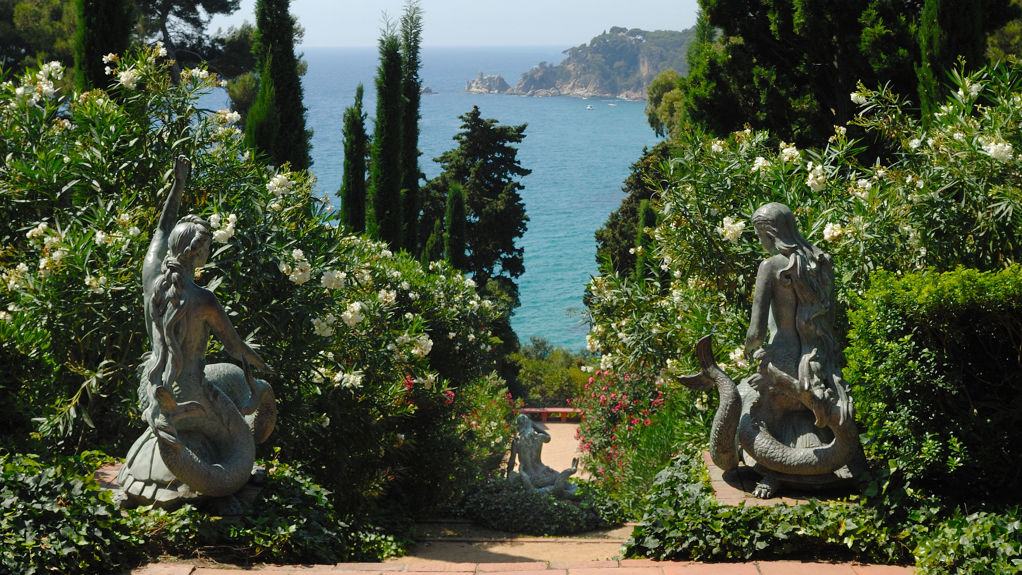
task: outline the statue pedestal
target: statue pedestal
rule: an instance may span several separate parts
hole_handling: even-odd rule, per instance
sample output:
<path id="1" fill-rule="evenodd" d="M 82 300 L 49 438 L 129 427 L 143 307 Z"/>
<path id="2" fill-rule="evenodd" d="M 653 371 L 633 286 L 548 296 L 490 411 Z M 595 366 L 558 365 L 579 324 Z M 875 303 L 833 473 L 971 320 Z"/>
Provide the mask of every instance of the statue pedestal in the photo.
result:
<path id="1" fill-rule="evenodd" d="M 118 474 L 123 464 L 119 461 L 118 463 L 106 464 L 98 468 L 94 473 L 94 477 L 102 489 L 110 491 L 114 493 L 115 499 L 120 495 L 120 486 L 117 481 Z M 250 508 L 256 500 L 262 488 L 262 482 L 258 483 L 250 480 L 235 496 L 246 508 Z M 265 472 L 263 476 L 265 479 Z"/>
<path id="2" fill-rule="evenodd" d="M 704 450 L 701 454 L 710 479 L 717 501 L 723 505 L 736 506 L 743 503 L 747 506 L 772 506 L 778 504 L 791 506 L 803 504 L 814 498 L 821 501 L 839 501 L 840 496 L 829 497 L 826 492 L 799 491 L 793 488 L 785 488 L 782 496 L 778 496 L 768 499 L 760 499 L 752 493 L 760 478 L 752 469 L 742 464 L 732 471 L 725 473 L 713 463 L 708 452 Z"/>

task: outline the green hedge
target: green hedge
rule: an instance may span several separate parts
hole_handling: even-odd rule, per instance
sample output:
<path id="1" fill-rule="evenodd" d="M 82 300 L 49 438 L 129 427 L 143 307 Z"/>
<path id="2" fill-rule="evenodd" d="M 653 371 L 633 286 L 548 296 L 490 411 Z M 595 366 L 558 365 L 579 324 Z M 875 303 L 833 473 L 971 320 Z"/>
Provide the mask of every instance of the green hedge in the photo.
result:
<path id="1" fill-rule="evenodd" d="M 946 273 L 875 274 L 871 288 L 852 304 L 845 376 L 852 385 L 868 456 L 895 462 L 915 484 L 939 495 L 1019 502 L 1018 479 L 1022 471 L 1022 268 L 1016 265 L 999 272 L 979 272 L 968 268 Z"/>

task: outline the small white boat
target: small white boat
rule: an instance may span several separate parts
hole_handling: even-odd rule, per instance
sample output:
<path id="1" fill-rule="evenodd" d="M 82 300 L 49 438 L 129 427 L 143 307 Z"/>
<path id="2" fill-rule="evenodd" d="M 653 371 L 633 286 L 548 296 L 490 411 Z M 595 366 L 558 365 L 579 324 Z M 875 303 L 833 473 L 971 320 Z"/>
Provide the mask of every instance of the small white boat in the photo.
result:
<path id="1" fill-rule="evenodd" d="M 586 106 L 586 110 L 592 110 L 594 109 L 592 105 L 590 104 Z"/>

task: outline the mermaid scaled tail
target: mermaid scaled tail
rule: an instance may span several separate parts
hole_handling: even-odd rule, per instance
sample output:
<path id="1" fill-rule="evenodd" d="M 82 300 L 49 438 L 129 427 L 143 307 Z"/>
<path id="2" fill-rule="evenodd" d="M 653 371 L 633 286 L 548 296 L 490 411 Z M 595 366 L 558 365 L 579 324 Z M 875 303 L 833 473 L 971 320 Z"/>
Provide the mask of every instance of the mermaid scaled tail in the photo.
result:
<path id="1" fill-rule="evenodd" d="M 246 370 L 230 364 L 214 364 L 206 366 L 204 379 L 196 392 L 189 394 L 189 401 L 180 401 L 164 388 L 158 388 L 153 394 L 161 412 L 154 419 L 156 424 L 145 431 L 132 447 L 118 478 L 129 503 L 171 506 L 202 497 L 219 497 L 235 495 L 249 480 L 255 458 L 255 445 L 265 440 L 273 428 L 276 417 L 274 396 L 268 383 L 251 377 Z"/>
<path id="2" fill-rule="evenodd" d="M 692 389 L 707 390 L 715 384 L 720 396 L 720 404 L 714 418 L 711 434 L 710 455 L 715 464 L 726 471 L 738 466 L 739 454 L 735 442 L 744 451 L 747 463 L 754 464 L 758 471 L 776 474 L 788 483 L 824 484 L 834 472 L 851 463 L 861 454 L 857 430 L 853 418 L 846 415 L 851 410 L 837 402 L 822 409 L 812 391 L 801 389 L 796 379 L 768 364 L 765 370 L 770 376 L 756 375 L 755 387 L 744 383 L 740 387 L 717 366 L 712 353 L 710 335 L 699 340 L 696 351 L 702 369 L 700 373 L 681 378 L 681 382 Z M 831 431 L 832 439 L 827 443 L 810 447 L 791 446 L 787 437 L 783 441 L 773 435 L 770 430 L 784 428 L 781 421 L 762 421 L 760 411 L 754 406 L 769 388 L 776 392 L 783 386 L 792 390 L 799 389 L 798 398 L 806 412 L 810 412 Z M 798 417 L 799 412 L 767 412 L 780 415 L 781 419 Z"/>

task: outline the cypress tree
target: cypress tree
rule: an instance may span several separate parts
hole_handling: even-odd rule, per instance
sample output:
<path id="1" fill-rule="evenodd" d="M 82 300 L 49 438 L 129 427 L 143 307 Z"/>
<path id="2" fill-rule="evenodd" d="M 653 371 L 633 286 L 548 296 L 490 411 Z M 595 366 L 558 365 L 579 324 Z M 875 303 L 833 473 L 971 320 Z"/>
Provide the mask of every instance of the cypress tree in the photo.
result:
<path id="1" fill-rule="evenodd" d="M 367 137 L 365 126 L 366 115 L 363 111 L 363 86 L 361 82 L 357 87 L 353 105 L 345 110 L 343 131 L 344 143 L 344 169 L 342 185 L 337 195 L 341 198 L 341 223 L 347 228 L 356 233 L 364 232 L 366 227 L 366 159 Z"/>
<path id="2" fill-rule="evenodd" d="M 77 25 L 74 42 L 74 63 L 76 88 L 81 91 L 108 86 L 110 78 L 106 73 L 103 58 L 108 53 L 122 54 L 129 48 L 133 23 L 132 4 L 125 0 L 74 0 L 74 8 L 77 19 Z"/>
<path id="3" fill-rule="evenodd" d="M 271 64 L 269 57 L 264 64 L 257 97 L 248 110 L 245 126 L 245 142 L 247 146 L 266 153 L 270 153 L 276 140 L 280 125 L 275 100 L 275 88 L 269 72 Z"/>
<path id="4" fill-rule="evenodd" d="M 253 52 L 264 72 L 260 82 L 271 82 L 278 125 L 275 139 L 261 150 L 269 154 L 278 165 L 288 162 L 294 170 L 305 170 L 311 165 L 310 150 L 311 131 L 306 127 L 302 88 L 298 71 L 298 61 L 294 48 L 296 21 L 289 11 L 290 0 L 256 0 L 256 30 Z"/>
<path id="5" fill-rule="evenodd" d="M 406 4 L 404 13 L 401 19 L 401 43 L 402 65 L 401 90 L 403 96 L 402 125 L 400 154 L 401 170 L 401 183 L 404 224 L 404 247 L 413 254 L 417 249 L 418 230 L 417 229 L 420 210 L 419 195 L 419 186 L 420 172 L 418 162 L 419 152 L 418 147 L 421 89 L 419 74 L 421 63 L 420 53 L 421 49 L 422 11 L 417 0 L 409 0 Z"/>
<path id="6" fill-rule="evenodd" d="M 443 228 L 441 220 L 438 219 L 434 221 L 433 231 L 425 242 L 422 252 L 420 255 L 420 261 L 423 267 L 427 267 L 431 261 L 443 259 Z"/>
<path id="7" fill-rule="evenodd" d="M 400 187 L 401 183 L 400 176 L 401 113 L 402 105 L 400 40 L 389 22 L 379 41 L 380 60 L 376 77 L 377 105 L 370 173 L 371 186 L 369 192 L 370 197 L 367 230 L 373 237 L 385 241 L 394 249 L 402 248 L 401 235 L 403 224 Z"/>
<path id="8" fill-rule="evenodd" d="M 636 261 L 633 277 L 635 281 L 641 281 L 645 276 L 647 271 L 648 251 L 650 247 L 649 237 L 646 233 L 645 229 L 656 225 L 656 213 L 652 208 L 648 199 L 642 199 L 639 205 L 637 230 L 635 243 Z"/>
<path id="9" fill-rule="evenodd" d="M 464 270 L 466 266 L 466 213 L 464 189 L 460 183 L 452 182 L 449 187 L 446 204 L 445 222 L 446 230 L 443 236 L 444 242 L 444 254 L 446 261 L 459 270 Z"/>

